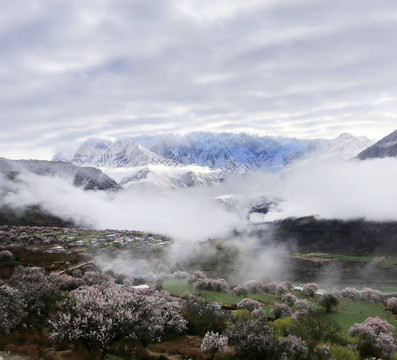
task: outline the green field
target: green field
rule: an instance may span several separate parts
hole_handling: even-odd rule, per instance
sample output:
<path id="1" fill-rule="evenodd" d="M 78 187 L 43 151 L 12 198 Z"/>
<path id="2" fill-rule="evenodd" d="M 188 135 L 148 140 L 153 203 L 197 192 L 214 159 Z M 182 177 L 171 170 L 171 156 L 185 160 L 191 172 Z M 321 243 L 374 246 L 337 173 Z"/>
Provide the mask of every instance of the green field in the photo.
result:
<path id="1" fill-rule="evenodd" d="M 341 326 L 343 333 L 347 335 L 349 328 L 356 323 L 365 321 L 366 318 L 379 316 L 381 319 L 386 320 L 397 329 L 397 319 L 390 312 L 386 311 L 382 304 L 359 301 L 353 301 L 346 299 L 341 299 L 338 307 L 333 311 L 329 313 L 324 312 L 324 316 L 334 320 Z M 237 296 L 231 293 L 211 291 L 201 291 L 201 297 L 208 301 L 213 301 L 225 306 L 235 305 L 242 300 L 245 296 Z M 169 279 L 164 282 L 164 289 L 174 295 L 179 296 L 186 292 L 194 294 L 193 286 L 185 279 Z M 273 302 L 280 301 L 279 297 L 274 295 L 261 293 L 249 294 L 246 296 L 255 299 L 263 303 L 263 306 L 268 316 L 272 317 L 269 313 Z M 299 298 L 312 300 L 300 290 L 295 290 L 290 292 Z M 317 294 L 315 297 L 316 301 L 321 297 Z M 320 310 L 324 309 L 321 306 L 317 305 Z M 394 332 L 397 334 L 397 330 Z"/>
<path id="2" fill-rule="evenodd" d="M 353 325 L 358 322 L 363 322 L 366 318 L 379 316 L 382 319 L 387 321 L 391 324 L 397 329 L 397 321 L 393 318 L 391 313 L 385 310 L 382 304 L 365 302 L 361 301 L 345 301 L 333 312 L 327 314 L 328 317 L 334 320 L 340 324 L 344 333 L 347 334 L 349 328 Z M 395 333 L 397 334 L 396 330 Z"/>
<path id="3" fill-rule="evenodd" d="M 231 293 L 212 291 L 201 291 L 201 297 L 208 301 L 213 301 L 225 306 L 230 306 L 236 304 L 242 300 L 245 296 L 237 296 Z M 196 294 L 191 283 L 190 285 L 186 279 L 170 279 L 165 281 L 163 286 L 165 290 L 169 292 L 173 295 L 179 296 L 186 292 L 193 294 Z M 255 299 L 267 305 L 272 303 L 278 299 L 275 295 L 261 293 L 255 294 L 248 294 L 247 297 Z"/>

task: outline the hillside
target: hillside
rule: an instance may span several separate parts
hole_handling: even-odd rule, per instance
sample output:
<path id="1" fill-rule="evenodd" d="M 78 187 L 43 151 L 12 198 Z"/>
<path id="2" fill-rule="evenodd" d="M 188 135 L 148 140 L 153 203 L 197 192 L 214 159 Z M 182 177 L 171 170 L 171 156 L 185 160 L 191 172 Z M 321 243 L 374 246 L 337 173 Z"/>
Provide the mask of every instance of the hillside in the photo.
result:
<path id="1" fill-rule="evenodd" d="M 11 180 L 16 178 L 21 173 L 30 173 L 41 176 L 56 176 L 70 181 L 72 184 L 85 190 L 117 190 L 121 188 L 115 181 L 100 170 L 92 167 L 82 167 L 76 166 L 70 163 L 57 161 L 31 160 L 9 160 L 4 158 L 0 158 L 0 174 L 2 174 Z"/>
<path id="2" fill-rule="evenodd" d="M 374 144 L 358 154 L 357 156 L 360 160 L 364 160 L 374 158 L 397 157 L 397 130 L 390 134 L 380 140 Z"/>

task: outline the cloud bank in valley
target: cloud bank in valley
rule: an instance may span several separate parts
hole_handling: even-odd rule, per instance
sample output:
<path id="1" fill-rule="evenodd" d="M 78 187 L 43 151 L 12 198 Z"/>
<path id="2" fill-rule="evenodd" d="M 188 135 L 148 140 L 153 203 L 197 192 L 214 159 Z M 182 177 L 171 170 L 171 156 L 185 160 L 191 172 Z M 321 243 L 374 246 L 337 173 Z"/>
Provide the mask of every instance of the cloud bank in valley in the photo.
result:
<path id="1" fill-rule="evenodd" d="M 397 159 L 391 158 L 361 161 L 342 161 L 334 160 L 303 163 L 289 170 L 277 179 L 273 179 L 273 183 L 267 188 L 263 189 L 263 194 L 269 198 L 279 199 L 279 203 L 263 219 L 267 221 L 282 219 L 288 217 L 295 217 L 315 215 L 321 218 L 346 219 L 362 218 L 377 221 L 397 220 L 397 206 L 395 200 L 397 196 L 397 189 L 395 185 L 395 180 L 397 176 Z"/>
<path id="2" fill-rule="evenodd" d="M 342 161 L 338 160 L 312 161 L 300 164 L 287 170 L 281 175 L 257 173 L 248 178 L 237 178 L 232 181 L 210 187 L 203 186 L 195 188 L 170 191 L 162 190 L 156 187 L 142 186 L 112 193 L 84 191 L 71 185 L 68 179 L 40 176 L 25 173 L 20 175 L 18 182 L 14 183 L 4 180 L 2 188 L 10 192 L 2 195 L 1 203 L 18 208 L 38 204 L 45 210 L 64 219 L 73 219 L 76 223 L 99 228 L 115 228 L 143 230 L 168 234 L 178 239 L 197 240 L 228 234 L 234 229 L 244 229 L 253 222 L 279 220 L 287 217 L 316 216 L 323 218 L 348 219 L 363 218 L 376 221 L 397 220 L 397 207 L 395 201 L 397 194 L 395 183 L 397 176 L 397 159 L 388 158 L 383 159 L 360 161 Z M 263 198 L 274 202 L 267 215 L 254 214 L 248 220 L 248 213 L 251 207 Z"/>
<path id="3" fill-rule="evenodd" d="M 78 224 L 98 228 L 106 228 L 140 230 L 169 234 L 177 239 L 192 240 L 202 240 L 214 235 L 222 235 L 229 231 L 238 220 L 238 216 L 228 212 L 219 207 L 213 199 L 208 196 L 208 192 L 204 189 L 192 189 L 170 192 L 153 191 L 152 187 L 146 190 L 141 188 L 134 190 L 109 193 L 97 191 L 84 191 L 71 185 L 70 180 L 53 177 L 39 176 L 25 173 L 19 177 L 20 183 L 12 185 L 13 191 L 9 193 L 2 199 L 2 203 L 17 208 L 38 204 L 45 210 L 64 219 L 72 219 Z"/>

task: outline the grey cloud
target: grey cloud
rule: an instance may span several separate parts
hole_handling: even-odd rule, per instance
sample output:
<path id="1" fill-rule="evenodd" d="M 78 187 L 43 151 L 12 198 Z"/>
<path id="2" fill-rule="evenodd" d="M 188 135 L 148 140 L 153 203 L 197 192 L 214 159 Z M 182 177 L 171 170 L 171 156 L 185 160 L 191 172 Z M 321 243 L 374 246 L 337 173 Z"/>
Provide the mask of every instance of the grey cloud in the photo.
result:
<path id="1" fill-rule="evenodd" d="M 397 85 L 394 60 L 396 56 L 397 4 L 390 0 L 375 3 L 369 0 L 341 1 L 274 1 L 226 2 L 219 0 L 218 6 L 206 2 L 160 1 L 57 1 L 41 0 L 19 9 L 7 1 L 0 1 L 0 24 L 0 103 L 2 110 L 0 117 L 0 129 L 3 133 L 0 154 L 8 156 L 11 147 L 21 148 L 25 145 L 33 153 L 41 153 L 95 135 L 112 136 L 128 132 L 132 135 L 148 133 L 214 129 L 218 131 L 253 131 L 277 135 L 316 137 L 320 136 L 333 137 L 344 131 L 379 138 L 396 128 L 392 115 L 396 110 L 396 101 L 376 103 L 382 97 L 394 97 Z M 32 145 L 31 138 L 37 139 Z"/>

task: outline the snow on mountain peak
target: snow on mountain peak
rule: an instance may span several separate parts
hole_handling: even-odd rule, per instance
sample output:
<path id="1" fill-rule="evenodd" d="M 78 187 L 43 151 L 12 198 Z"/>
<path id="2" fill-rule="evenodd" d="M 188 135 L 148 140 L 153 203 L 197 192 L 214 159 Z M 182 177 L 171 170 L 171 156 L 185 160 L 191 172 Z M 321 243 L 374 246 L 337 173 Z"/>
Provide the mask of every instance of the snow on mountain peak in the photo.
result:
<path id="1" fill-rule="evenodd" d="M 221 181 L 235 175 L 242 176 L 252 171 L 262 171 L 276 173 L 298 161 L 313 158 L 339 157 L 343 159 L 350 159 L 374 142 L 364 137 L 358 137 L 345 133 L 332 140 L 319 139 L 307 140 L 292 138 L 272 137 L 266 136 L 262 137 L 248 134 L 197 132 L 193 132 L 185 135 L 178 135 L 170 134 L 154 136 L 122 137 L 112 142 L 108 140 L 93 138 L 86 141 L 69 160 L 76 165 L 94 166 L 102 168 L 141 168 L 138 172 L 134 171 L 123 179 L 123 183 L 134 183 L 150 179 L 159 183 L 154 174 L 167 178 L 175 185 L 185 181 L 185 185 L 203 183 L 213 183 L 216 176 Z M 215 173 L 205 175 L 196 171 L 191 172 L 185 167 L 193 165 L 203 168 L 208 168 Z M 181 173 L 173 172 L 169 174 L 159 168 L 149 168 L 154 165 L 160 165 L 183 169 Z M 196 178 L 191 178 L 194 172 Z"/>

